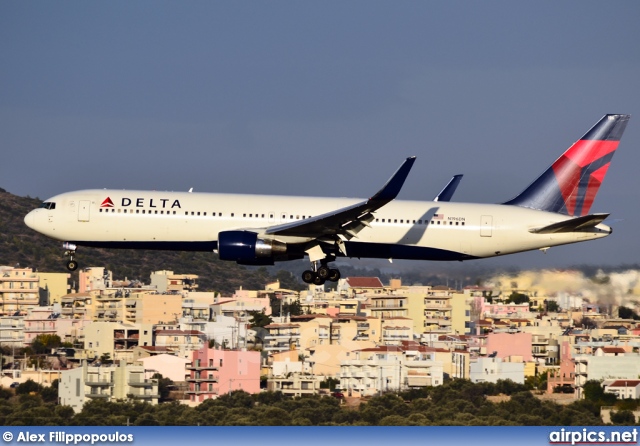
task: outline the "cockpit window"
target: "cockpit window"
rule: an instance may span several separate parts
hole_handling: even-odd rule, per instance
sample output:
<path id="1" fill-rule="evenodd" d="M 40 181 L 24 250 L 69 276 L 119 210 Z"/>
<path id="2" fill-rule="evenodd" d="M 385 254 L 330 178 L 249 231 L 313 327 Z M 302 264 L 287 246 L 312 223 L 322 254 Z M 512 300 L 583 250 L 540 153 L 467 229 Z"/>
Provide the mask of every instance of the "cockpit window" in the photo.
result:
<path id="1" fill-rule="evenodd" d="M 56 203 L 54 202 L 43 202 L 40 206 L 40 208 L 51 210 L 55 209 L 56 205 Z"/>

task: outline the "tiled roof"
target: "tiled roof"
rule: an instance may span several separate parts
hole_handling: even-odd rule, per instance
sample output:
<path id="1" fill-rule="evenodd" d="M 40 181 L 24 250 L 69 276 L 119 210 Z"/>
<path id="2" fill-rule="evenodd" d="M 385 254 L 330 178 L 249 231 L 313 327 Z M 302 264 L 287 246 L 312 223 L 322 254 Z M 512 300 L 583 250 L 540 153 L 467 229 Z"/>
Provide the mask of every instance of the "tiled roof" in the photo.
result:
<path id="1" fill-rule="evenodd" d="M 349 286 L 353 288 L 383 288 L 383 285 L 379 278 L 375 277 L 349 277 L 345 279 Z"/>
<path id="2" fill-rule="evenodd" d="M 611 384 L 607 387 L 635 387 L 639 385 L 640 385 L 640 380 L 616 380 Z"/>

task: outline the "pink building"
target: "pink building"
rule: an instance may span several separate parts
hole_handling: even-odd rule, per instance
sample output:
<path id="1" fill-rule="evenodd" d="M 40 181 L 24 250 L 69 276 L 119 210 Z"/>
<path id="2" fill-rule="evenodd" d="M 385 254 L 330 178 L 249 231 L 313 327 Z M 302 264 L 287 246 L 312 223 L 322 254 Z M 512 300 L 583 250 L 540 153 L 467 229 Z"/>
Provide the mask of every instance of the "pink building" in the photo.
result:
<path id="1" fill-rule="evenodd" d="M 486 350 L 487 354 L 492 354 L 497 351 L 496 356 L 500 358 L 505 358 L 511 356 L 521 356 L 524 362 L 533 361 L 532 350 L 532 333 L 489 333 L 486 337 Z"/>
<path id="2" fill-rule="evenodd" d="M 512 316 L 521 316 L 526 315 L 530 313 L 528 303 L 518 304 L 512 304 L 496 303 L 490 304 L 483 300 L 482 302 L 481 313 L 486 316 L 490 316 L 497 317 L 501 316 L 505 317 Z"/>
<path id="3" fill-rule="evenodd" d="M 564 387 L 568 386 L 575 387 L 575 363 L 572 357 L 572 347 L 570 342 L 565 340 L 561 342 L 560 349 L 560 365 L 558 369 L 550 369 L 549 372 L 547 382 L 547 393 L 553 393 L 553 389 L 557 386 Z"/>
<path id="4" fill-rule="evenodd" d="M 24 319 L 24 329 L 25 337 L 24 341 L 25 345 L 30 345 L 38 335 L 57 335 L 57 317 L 54 317 L 53 307 L 32 307 Z"/>
<path id="5" fill-rule="evenodd" d="M 249 393 L 260 393 L 260 352 L 252 351 L 222 350 L 204 348 L 193 352 L 192 364 L 187 367 L 188 376 L 186 380 L 190 389 L 186 392 L 191 402 L 200 402 L 236 390 L 242 390 Z"/>

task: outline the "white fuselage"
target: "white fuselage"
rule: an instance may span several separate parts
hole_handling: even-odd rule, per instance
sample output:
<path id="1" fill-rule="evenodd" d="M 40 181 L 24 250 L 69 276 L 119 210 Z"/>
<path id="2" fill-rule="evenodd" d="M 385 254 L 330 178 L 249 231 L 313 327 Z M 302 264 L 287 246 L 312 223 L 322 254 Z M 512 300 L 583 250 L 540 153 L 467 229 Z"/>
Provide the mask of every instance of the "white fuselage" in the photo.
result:
<path id="1" fill-rule="evenodd" d="M 363 201 L 358 199 L 144 191 L 100 190 L 83 190 L 56 195 L 45 202 L 55 204 L 33 210 L 25 218 L 25 223 L 34 230 L 55 239 L 90 246 L 136 247 L 158 249 L 215 250 L 219 232 L 231 230 L 253 230 L 259 233 L 267 227 L 293 222 L 336 210 Z M 542 234 L 531 233 L 530 230 L 566 220 L 569 216 L 507 205 L 442 202 L 401 201 L 395 200 L 377 210 L 373 221 L 348 243 L 346 255 L 350 257 L 397 258 L 436 260 L 459 260 L 490 257 L 601 238 L 612 233 L 608 226 L 601 224 L 589 231 Z"/>

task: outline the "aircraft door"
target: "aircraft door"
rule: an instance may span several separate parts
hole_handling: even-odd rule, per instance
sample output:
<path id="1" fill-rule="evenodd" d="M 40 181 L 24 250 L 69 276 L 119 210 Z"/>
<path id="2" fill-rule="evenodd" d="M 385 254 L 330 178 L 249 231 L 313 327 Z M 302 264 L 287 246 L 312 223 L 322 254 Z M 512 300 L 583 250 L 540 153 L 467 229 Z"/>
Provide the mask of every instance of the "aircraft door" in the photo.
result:
<path id="1" fill-rule="evenodd" d="M 79 202 L 78 213 L 78 221 L 83 222 L 88 222 L 90 218 L 90 207 L 91 201 L 89 200 L 80 200 Z"/>
<path id="2" fill-rule="evenodd" d="M 481 215 L 481 222 L 480 233 L 481 237 L 492 237 L 492 234 L 493 220 L 492 216 L 485 215 Z"/>

